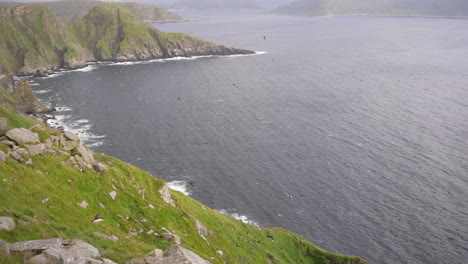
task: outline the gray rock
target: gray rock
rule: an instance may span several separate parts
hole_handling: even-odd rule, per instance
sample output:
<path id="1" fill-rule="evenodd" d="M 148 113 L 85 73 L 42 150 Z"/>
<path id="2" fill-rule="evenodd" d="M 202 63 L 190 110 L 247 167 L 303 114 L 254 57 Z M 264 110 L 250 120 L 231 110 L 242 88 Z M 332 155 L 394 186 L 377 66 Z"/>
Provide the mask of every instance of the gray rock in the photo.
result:
<path id="1" fill-rule="evenodd" d="M 37 255 L 32 257 L 25 261 L 25 264 L 51 264 L 51 263 L 45 256 L 41 254 L 42 255 Z"/>
<path id="2" fill-rule="evenodd" d="M 103 263 L 104 264 L 117 264 L 117 263 L 109 259 L 104 258 L 102 259 Z"/>
<path id="3" fill-rule="evenodd" d="M 16 128 L 6 132 L 5 134 L 9 139 L 14 141 L 18 143 L 18 144 L 35 143 L 40 143 L 39 137 L 37 133 L 34 133 L 24 128 Z"/>
<path id="4" fill-rule="evenodd" d="M 4 152 L 0 150 L 0 162 L 5 162 L 6 158 L 6 154 Z"/>
<path id="5" fill-rule="evenodd" d="M 96 162 L 93 164 L 93 168 L 96 172 L 101 173 L 107 172 L 106 171 L 107 169 L 105 165 L 100 162 Z"/>
<path id="6" fill-rule="evenodd" d="M 23 148 L 19 148 L 14 151 L 22 157 L 25 158 L 29 156 L 30 155 L 29 151 Z"/>
<path id="7" fill-rule="evenodd" d="M 117 192 L 116 191 L 112 191 L 108 194 L 110 195 L 112 200 L 116 200 Z"/>
<path id="8" fill-rule="evenodd" d="M 0 143 L 6 145 L 11 148 L 12 148 L 17 145 L 12 141 L 4 139 L 5 140 L 0 141 Z"/>
<path id="9" fill-rule="evenodd" d="M 29 150 L 29 154 L 33 156 L 43 155 L 45 153 L 46 149 L 46 145 L 42 143 L 41 144 L 33 145 L 29 145 L 27 146 Z"/>
<path id="10" fill-rule="evenodd" d="M 6 257 L 10 255 L 9 244 L 5 241 L 0 239 L 0 260 L 2 256 L 3 257 Z"/>
<path id="11" fill-rule="evenodd" d="M 68 151 L 74 150 L 75 149 L 79 146 L 81 142 L 78 136 L 71 132 L 65 131 L 63 134 L 63 136 L 60 141 L 60 146 L 64 149 Z"/>
<path id="12" fill-rule="evenodd" d="M 132 260 L 127 263 L 131 264 L 189 264 L 211 264 L 211 262 L 205 260 L 193 252 L 178 245 L 172 245 L 169 249 L 165 251 L 163 257 L 146 257 L 142 259 L 138 259 Z"/>
<path id="13" fill-rule="evenodd" d="M 166 186 L 168 185 L 164 184 L 159 191 L 160 194 L 163 201 L 169 204 L 174 207 L 176 207 L 174 200 L 172 199 L 170 189 Z"/>
<path id="14" fill-rule="evenodd" d="M 88 164 L 92 165 L 94 162 L 94 155 L 92 151 L 85 145 L 84 144 L 80 144 L 73 152 L 73 153 L 77 153 L 81 155 L 82 159 Z"/>
<path id="15" fill-rule="evenodd" d="M 164 253 L 164 251 L 160 249 L 154 249 L 154 250 L 147 254 L 146 256 L 149 257 L 154 257 L 158 258 L 163 257 Z"/>
<path id="16" fill-rule="evenodd" d="M 164 233 L 163 232 L 162 237 L 168 241 L 179 245 L 181 244 L 181 240 L 179 236 L 176 235 L 171 232 L 168 231 Z"/>
<path id="17" fill-rule="evenodd" d="M 221 257 L 222 257 L 224 253 L 223 252 L 222 250 L 217 250 L 216 253 Z"/>
<path id="18" fill-rule="evenodd" d="M 25 162 L 24 158 L 15 151 L 11 152 L 10 151 L 9 156 L 10 158 L 20 163 L 24 163 Z"/>
<path id="19" fill-rule="evenodd" d="M 13 219 L 9 217 L 0 217 L 0 230 L 11 231 L 16 227 L 15 223 Z"/>
<path id="20" fill-rule="evenodd" d="M 10 248 L 11 253 L 19 253 L 28 251 L 41 252 L 44 250 L 52 248 L 61 248 L 63 243 L 63 240 L 59 238 L 52 238 L 54 239 L 39 240 L 35 240 L 19 242 L 13 243 L 9 245 L 9 250 Z"/>
<path id="21" fill-rule="evenodd" d="M 2 136 L 5 132 L 7 128 L 7 119 L 3 117 L 0 117 L 0 136 Z"/>
<path id="22" fill-rule="evenodd" d="M 98 249 L 91 245 L 80 240 L 73 240 L 68 243 L 63 246 L 64 247 L 46 249 L 42 254 L 52 263 L 76 264 L 81 263 L 85 264 L 88 263 L 94 263 L 99 260 L 92 260 L 95 258 L 100 258 L 100 255 Z M 102 262 L 96 262 L 101 264 Z"/>
<path id="23" fill-rule="evenodd" d="M 40 124 L 37 124 L 33 126 L 29 129 L 32 131 L 32 130 L 47 131 L 45 127 L 44 126 Z"/>

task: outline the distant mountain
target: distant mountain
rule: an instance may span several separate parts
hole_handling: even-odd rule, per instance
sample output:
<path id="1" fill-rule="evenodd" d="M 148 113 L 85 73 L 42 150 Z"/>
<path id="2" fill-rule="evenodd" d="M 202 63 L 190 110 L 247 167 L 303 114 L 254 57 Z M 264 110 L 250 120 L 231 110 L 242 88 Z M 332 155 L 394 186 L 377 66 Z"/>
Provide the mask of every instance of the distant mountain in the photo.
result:
<path id="1" fill-rule="evenodd" d="M 70 24 L 81 19 L 93 8 L 99 5 L 108 4 L 125 8 L 142 20 L 149 23 L 154 22 L 182 22 L 184 19 L 162 7 L 148 4 L 123 2 L 119 1 L 105 0 L 64 0 L 60 1 L 36 1 L 32 3 L 48 7 L 53 11 L 63 23 Z M 25 3 L 11 2 L 0 2 L 0 6 L 10 7 Z M 32 2 L 32 0 L 28 0 L 28 4 Z"/>
<path id="2" fill-rule="evenodd" d="M 246 9 L 257 8 L 259 7 L 256 0 L 180 0 L 170 7 L 172 8 L 179 9 Z"/>
<path id="3" fill-rule="evenodd" d="M 438 16 L 468 16 L 468 0 L 378 0 L 298 0 L 294 2 L 277 8 L 273 12 L 277 13 L 299 15 L 315 16 L 336 15 L 359 14 L 382 15 Z"/>

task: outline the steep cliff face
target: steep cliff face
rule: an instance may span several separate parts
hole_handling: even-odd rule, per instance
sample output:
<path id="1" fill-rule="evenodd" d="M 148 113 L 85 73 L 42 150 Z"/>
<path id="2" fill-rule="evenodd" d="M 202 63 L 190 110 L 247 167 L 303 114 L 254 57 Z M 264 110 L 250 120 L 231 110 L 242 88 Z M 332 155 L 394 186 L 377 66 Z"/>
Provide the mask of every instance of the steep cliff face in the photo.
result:
<path id="1" fill-rule="evenodd" d="M 145 24 L 130 13 L 124 9 L 113 6 L 98 6 L 91 10 L 81 21 L 74 24 L 69 28 L 74 35 L 76 40 L 93 52 L 95 57 L 99 60 L 126 61 L 146 60 L 179 56 L 213 55 L 250 54 L 254 52 L 250 51 L 218 45 L 181 33 L 167 33 L 161 32 L 155 28 Z"/>
<path id="2" fill-rule="evenodd" d="M 10 72 L 15 72 L 20 75 L 26 75 L 33 74 L 37 71 L 44 72 L 50 69 L 57 69 L 68 66 L 77 67 L 84 64 L 85 60 L 83 54 L 79 52 L 80 48 L 77 44 L 72 42 L 68 32 L 49 9 L 39 6 L 19 6 L 11 8 L 0 8 L 0 68 L 4 69 Z"/>
<path id="3" fill-rule="evenodd" d="M 24 80 L 19 81 L 16 85 L 13 79 L 10 75 L 4 75 L 0 74 L 0 104 L 11 108 L 17 111 L 24 113 L 34 114 L 46 112 L 51 110 L 38 101 L 32 90 L 31 86 L 29 85 L 28 81 Z"/>
<path id="4" fill-rule="evenodd" d="M 72 1 L 62 1 L 44 2 L 36 3 L 51 9 L 64 24 L 71 24 L 81 19 L 93 8 L 99 5 L 104 5 L 109 4 L 126 9 L 135 16 L 145 22 L 182 22 L 184 19 L 164 8 L 154 5 L 137 3 L 119 2 L 113 2 L 93 0 L 74 0 Z"/>
<path id="5" fill-rule="evenodd" d="M 254 52 L 214 44 L 185 34 L 164 33 L 144 23 L 124 8 L 107 5 L 95 7 L 80 21 L 68 27 L 61 24 L 53 13 L 45 7 L 30 5 L 8 8 L 0 8 L 0 69 L 20 75 L 44 74 L 49 70 L 57 70 L 61 68 L 71 69 L 83 67 L 87 61 L 101 60 L 106 61 L 127 61 L 146 60 L 179 56 L 214 55 L 249 54 Z"/>

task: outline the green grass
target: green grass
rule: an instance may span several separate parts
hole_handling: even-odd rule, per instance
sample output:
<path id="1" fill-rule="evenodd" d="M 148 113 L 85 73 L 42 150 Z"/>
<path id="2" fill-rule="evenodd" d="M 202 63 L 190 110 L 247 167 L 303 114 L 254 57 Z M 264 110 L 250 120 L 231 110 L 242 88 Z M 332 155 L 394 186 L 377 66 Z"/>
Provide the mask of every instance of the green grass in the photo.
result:
<path id="1" fill-rule="evenodd" d="M 143 256 L 155 248 L 167 249 L 171 244 L 162 238 L 146 234 L 150 229 L 161 234 L 165 227 L 181 237 L 182 246 L 191 250 L 213 263 L 290 263 L 323 263 L 328 260 L 332 263 L 359 263 L 360 258 L 331 254 L 310 244 L 303 237 L 280 228 L 257 228 L 221 214 L 178 192 L 172 191 L 172 196 L 177 206 L 173 207 L 163 201 L 158 191 L 165 183 L 161 180 L 140 169 L 115 158 L 96 153 L 95 158 L 106 164 L 108 170 L 100 175 L 90 170 L 82 172 L 65 163 L 68 157 L 50 153 L 43 156 L 32 157 L 32 165 L 19 164 L 9 159 L 4 163 L 0 163 L 0 215 L 13 217 L 18 224 L 16 229 L 10 232 L 0 231 L 0 239 L 10 242 L 58 237 L 81 239 L 97 247 L 105 257 L 120 263 L 132 258 Z M 34 122 L 8 109 L 0 108 L 0 115 L 8 117 L 12 121 L 10 125 L 30 127 Z M 202 222 L 213 235 L 204 240 L 197 232 L 195 224 L 196 220 Z M 120 240 L 116 242 L 104 240 L 96 236 L 95 232 L 118 236 Z M 92 225 L 91 221 L 98 212 L 106 219 L 102 222 Z M 55 131 L 49 130 L 39 134 L 42 142 Z M 135 237 L 128 235 L 133 230 L 145 230 L 142 234 Z M 108 193 L 114 190 L 118 193 L 116 201 L 112 200 Z M 77 205 L 80 201 L 87 201 L 89 207 L 85 209 Z M 224 251 L 224 257 L 217 256 L 216 250 Z M 49 199 L 48 203 L 41 202 L 45 197 Z M 100 203 L 105 205 L 106 209 L 100 208 Z M 18 263 L 15 259 L 7 263 Z M 148 222 L 140 222 L 144 218 Z M 149 208 L 150 203 L 155 209 Z M 268 237 L 273 235 L 273 240 Z M 143 199 L 142 190 L 145 194 Z"/>

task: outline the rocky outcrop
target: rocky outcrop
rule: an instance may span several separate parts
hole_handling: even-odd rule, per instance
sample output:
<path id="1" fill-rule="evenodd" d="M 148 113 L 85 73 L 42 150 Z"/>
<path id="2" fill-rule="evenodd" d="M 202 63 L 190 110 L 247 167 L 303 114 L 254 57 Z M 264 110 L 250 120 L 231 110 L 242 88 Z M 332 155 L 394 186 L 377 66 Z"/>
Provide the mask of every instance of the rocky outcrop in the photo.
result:
<path id="1" fill-rule="evenodd" d="M 32 143 L 40 143 L 39 137 L 37 133 L 34 133 L 27 129 L 23 128 L 16 128 L 6 132 L 6 137 L 11 140 L 21 145 Z"/>
<path id="2" fill-rule="evenodd" d="M 165 184 L 160 188 L 159 192 L 163 201 L 170 205 L 174 207 L 176 207 L 175 203 L 171 196 L 170 189 Z"/>
<path id="3" fill-rule="evenodd" d="M 31 114 L 36 114 L 41 113 L 48 112 L 51 110 L 41 103 L 39 101 L 34 94 L 30 85 L 28 81 L 24 80 L 20 80 L 16 85 L 11 75 L 7 75 L 2 79 L 0 81 L 0 104 L 10 107 L 20 112 Z M 0 136 L 2 132 L 1 125 L 1 119 L 0 122 Z M 1 87 L 8 87 L 8 89 L 1 89 Z"/>
<path id="4" fill-rule="evenodd" d="M 77 169 L 81 171 L 88 169 L 93 169 L 99 173 L 104 173 L 106 169 L 105 165 L 100 162 L 95 161 L 94 154 L 75 134 L 66 131 L 57 136 L 51 136 L 46 139 L 44 143 L 41 142 L 38 133 L 32 131 L 35 131 L 46 130 L 42 126 L 36 125 L 30 129 L 22 128 L 17 128 L 7 131 L 4 137 L 0 137 L 0 143 L 8 148 L 8 153 L 1 152 L 5 155 L 0 154 L 0 162 L 3 156 L 8 157 L 19 163 L 32 164 L 30 157 L 43 155 L 47 153 L 56 153 L 56 154 L 69 156 L 67 163 L 73 166 Z"/>
<path id="5" fill-rule="evenodd" d="M 79 264 L 83 263 L 94 264 L 111 264 L 116 263 L 110 260 L 102 258 L 97 248 L 81 240 L 76 239 L 70 240 L 63 240 L 59 238 L 52 238 L 54 239 L 38 240 L 26 241 L 7 244 L 8 248 L 6 252 L 9 252 L 13 255 L 21 255 L 26 261 L 26 263 L 33 264 L 44 264 L 48 263 L 59 264 Z"/>
<path id="6" fill-rule="evenodd" d="M 7 119 L 3 117 L 0 117 L 0 136 L 3 136 L 7 129 L 8 125 Z"/>

